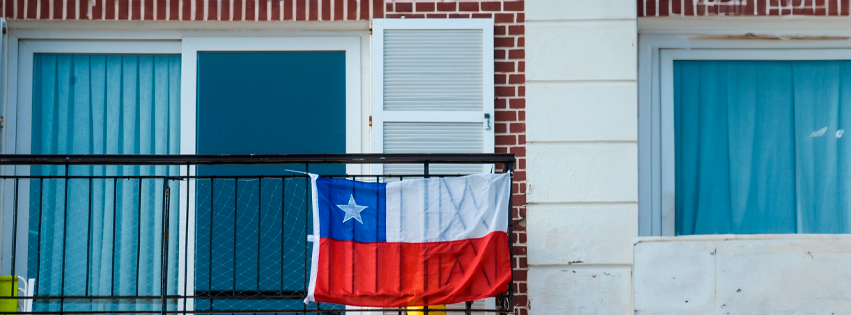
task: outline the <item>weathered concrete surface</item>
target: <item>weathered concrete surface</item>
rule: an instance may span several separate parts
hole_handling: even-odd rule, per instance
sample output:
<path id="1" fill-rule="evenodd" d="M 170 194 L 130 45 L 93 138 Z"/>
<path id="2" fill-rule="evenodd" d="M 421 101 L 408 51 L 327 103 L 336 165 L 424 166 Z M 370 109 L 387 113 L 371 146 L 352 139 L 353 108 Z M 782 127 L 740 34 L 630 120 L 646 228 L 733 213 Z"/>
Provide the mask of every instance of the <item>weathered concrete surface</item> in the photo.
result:
<path id="1" fill-rule="evenodd" d="M 668 238 L 648 238 L 635 245 L 635 314 L 851 314 L 851 236 L 785 235 L 732 236 L 731 235 Z"/>

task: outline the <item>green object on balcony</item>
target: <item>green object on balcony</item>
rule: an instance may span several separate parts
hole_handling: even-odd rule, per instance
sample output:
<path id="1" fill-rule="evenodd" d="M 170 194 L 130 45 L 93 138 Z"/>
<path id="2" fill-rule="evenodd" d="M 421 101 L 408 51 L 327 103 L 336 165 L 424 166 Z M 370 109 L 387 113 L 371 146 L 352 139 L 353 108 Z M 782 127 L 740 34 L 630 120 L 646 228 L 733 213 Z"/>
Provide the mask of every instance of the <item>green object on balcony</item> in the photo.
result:
<path id="1" fill-rule="evenodd" d="M 0 296 L 8 297 L 11 296 L 18 296 L 18 282 L 16 276 L 0 276 Z M 18 313 L 18 299 L 0 299 L 0 314 Z"/>

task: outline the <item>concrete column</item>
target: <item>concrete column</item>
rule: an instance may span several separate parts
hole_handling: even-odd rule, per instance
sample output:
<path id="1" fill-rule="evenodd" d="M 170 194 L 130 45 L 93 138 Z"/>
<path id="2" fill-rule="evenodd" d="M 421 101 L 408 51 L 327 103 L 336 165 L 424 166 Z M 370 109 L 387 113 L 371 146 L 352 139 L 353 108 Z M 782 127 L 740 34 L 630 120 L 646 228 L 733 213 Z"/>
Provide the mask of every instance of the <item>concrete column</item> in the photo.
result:
<path id="1" fill-rule="evenodd" d="M 633 314 L 632 276 L 633 244 L 637 236 L 637 50 L 636 4 L 634 0 L 528 0 L 526 4 L 527 107 L 528 205 L 527 215 L 530 310 L 532 314 Z"/>

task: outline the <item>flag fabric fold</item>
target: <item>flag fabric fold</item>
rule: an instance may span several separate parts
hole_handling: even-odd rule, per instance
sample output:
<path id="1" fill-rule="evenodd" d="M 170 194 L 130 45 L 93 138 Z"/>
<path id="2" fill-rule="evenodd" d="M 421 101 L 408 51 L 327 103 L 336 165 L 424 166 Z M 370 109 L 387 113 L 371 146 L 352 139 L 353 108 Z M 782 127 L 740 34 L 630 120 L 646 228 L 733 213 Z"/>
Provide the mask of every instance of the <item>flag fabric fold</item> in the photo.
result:
<path id="1" fill-rule="evenodd" d="M 448 178 L 418 178 L 389 183 L 377 183 L 327 178 L 311 174 L 313 233 L 310 238 L 313 243 L 311 270 L 306 302 L 323 302 L 357 306 L 394 307 L 446 304 L 478 300 L 505 292 L 511 279 L 511 255 L 509 251 L 508 225 L 510 184 L 509 174 L 482 174 Z"/>

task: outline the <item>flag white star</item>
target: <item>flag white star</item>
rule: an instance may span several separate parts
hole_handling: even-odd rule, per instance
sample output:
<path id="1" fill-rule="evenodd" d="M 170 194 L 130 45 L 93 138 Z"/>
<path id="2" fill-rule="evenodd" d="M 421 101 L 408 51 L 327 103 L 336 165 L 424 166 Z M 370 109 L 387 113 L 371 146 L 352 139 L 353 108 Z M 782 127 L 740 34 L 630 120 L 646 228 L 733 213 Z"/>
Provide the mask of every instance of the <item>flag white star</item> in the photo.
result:
<path id="1" fill-rule="evenodd" d="M 343 223 L 353 218 L 362 224 L 363 222 L 361 217 L 360 212 L 364 210 L 368 206 L 361 206 L 357 205 L 355 200 L 351 194 L 350 199 L 347 205 L 336 205 L 345 212 L 345 216 L 343 220 Z"/>

